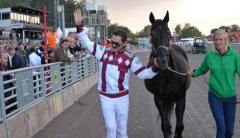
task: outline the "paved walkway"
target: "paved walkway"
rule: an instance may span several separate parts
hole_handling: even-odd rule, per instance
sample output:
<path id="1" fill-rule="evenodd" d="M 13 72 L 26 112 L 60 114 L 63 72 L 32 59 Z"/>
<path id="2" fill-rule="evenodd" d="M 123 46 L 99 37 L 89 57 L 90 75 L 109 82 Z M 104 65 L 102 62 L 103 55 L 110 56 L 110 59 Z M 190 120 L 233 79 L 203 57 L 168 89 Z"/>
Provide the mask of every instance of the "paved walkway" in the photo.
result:
<path id="1" fill-rule="evenodd" d="M 96 92 L 96 86 L 90 90 L 88 94 L 81 98 L 78 103 L 74 103 L 72 106 L 57 117 L 44 128 L 37 133 L 33 138 L 105 138 L 105 131 L 104 124 L 100 108 L 99 98 Z M 136 78 L 137 77 L 132 74 L 130 84 L 130 106 L 129 117 L 128 130 L 129 138 L 158 138 L 163 137 L 160 126 L 161 122 L 160 119 L 157 119 L 158 113 L 153 101 L 153 96 L 145 89 L 143 81 Z M 193 79 L 189 91 L 188 89 L 186 110 L 185 114 L 184 119 L 185 128 L 183 134 L 184 138 L 214 138 L 215 132 L 215 124 L 211 113 L 209 107 L 207 100 L 207 94 L 208 86 L 206 82 L 206 77 L 200 77 L 197 79 Z M 189 55 L 190 63 L 192 67 L 197 67 L 202 59 L 204 55 Z M 238 111 L 235 126 L 235 133 L 234 138 L 240 138 L 240 105 L 238 105 Z M 146 64 L 149 53 L 141 53 L 140 56 Z M 173 116 L 172 121 L 175 125 L 175 119 Z M 240 83 L 238 83 L 238 87 L 240 87 Z"/>

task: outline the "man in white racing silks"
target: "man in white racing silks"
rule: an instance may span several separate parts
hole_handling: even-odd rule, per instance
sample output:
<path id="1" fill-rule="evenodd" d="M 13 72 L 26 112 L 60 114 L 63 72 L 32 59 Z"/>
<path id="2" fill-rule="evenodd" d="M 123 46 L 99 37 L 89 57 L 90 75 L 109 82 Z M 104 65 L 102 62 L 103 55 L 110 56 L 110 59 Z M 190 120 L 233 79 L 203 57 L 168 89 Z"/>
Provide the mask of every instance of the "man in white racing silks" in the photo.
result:
<path id="1" fill-rule="evenodd" d="M 99 61 L 99 72 L 98 91 L 100 98 L 102 111 L 105 122 L 106 128 L 106 138 L 128 138 L 127 131 L 128 112 L 129 106 L 129 97 L 128 93 L 129 85 L 129 75 L 130 71 L 134 73 L 141 79 L 151 79 L 157 74 L 158 70 L 156 60 L 150 68 L 146 68 L 137 57 L 125 49 L 127 42 L 127 37 L 126 33 L 122 31 L 118 31 L 114 32 L 111 38 L 111 47 L 107 47 L 99 45 L 89 40 L 89 39 L 82 24 L 83 17 L 81 13 L 80 9 L 75 10 L 74 15 L 78 35 L 81 45 L 89 50 Z"/>

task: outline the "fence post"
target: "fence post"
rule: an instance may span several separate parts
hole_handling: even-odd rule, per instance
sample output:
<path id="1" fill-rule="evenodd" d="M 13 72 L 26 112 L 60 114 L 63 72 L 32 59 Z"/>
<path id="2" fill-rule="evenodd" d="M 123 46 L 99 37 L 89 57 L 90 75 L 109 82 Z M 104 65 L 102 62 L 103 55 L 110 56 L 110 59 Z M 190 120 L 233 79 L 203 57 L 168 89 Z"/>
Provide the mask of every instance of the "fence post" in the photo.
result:
<path id="1" fill-rule="evenodd" d="M 50 73 L 48 72 L 49 70 L 49 66 L 44 66 L 46 67 L 43 66 L 39 69 L 41 69 L 40 72 L 41 72 L 40 76 L 42 89 L 42 96 L 45 97 L 48 92 L 47 91 L 48 87 L 50 87 L 50 85 L 49 84 L 45 85 L 47 83 L 48 83 L 49 80 L 50 82 L 49 78 L 46 77 L 50 76 Z"/>
<path id="2" fill-rule="evenodd" d="M 83 61 L 83 71 L 84 69 L 83 75 L 84 73 L 84 78 L 88 76 L 89 72 L 88 71 L 88 57 L 85 57 Z"/>
<path id="3" fill-rule="evenodd" d="M 72 62 L 71 65 L 71 69 L 72 83 L 73 83 L 77 81 L 77 76 L 78 78 L 77 71 L 78 68 L 77 67 L 78 62 Z"/>
<path id="4" fill-rule="evenodd" d="M 1 119 L 6 118 L 6 112 L 5 105 L 4 94 L 4 90 L 3 86 L 4 88 L 3 80 L 3 76 L 1 72 L 0 75 L 0 85 L 1 83 L 0 88 L 0 120 L 3 120 Z"/>

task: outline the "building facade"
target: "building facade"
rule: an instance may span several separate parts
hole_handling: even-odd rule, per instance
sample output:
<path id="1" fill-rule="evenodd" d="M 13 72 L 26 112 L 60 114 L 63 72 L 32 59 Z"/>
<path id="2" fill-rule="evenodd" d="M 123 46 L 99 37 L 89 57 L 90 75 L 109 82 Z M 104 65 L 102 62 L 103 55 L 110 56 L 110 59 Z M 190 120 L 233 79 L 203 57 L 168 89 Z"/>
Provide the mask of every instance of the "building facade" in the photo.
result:
<path id="1" fill-rule="evenodd" d="M 43 23 L 41 22 L 41 18 L 43 15 L 43 11 L 36 9 L 25 7 L 19 6 L 14 7 L 0 8 L 0 31 L 1 31 L 0 35 L 3 37 L 20 41 L 37 40 L 42 40 L 43 36 Z"/>
<path id="2" fill-rule="evenodd" d="M 108 18 L 106 7 L 103 5 L 97 5 L 94 3 L 89 3 L 85 2 L 84 5 L 84 20 L 83 22 L 86 27 L 88 27 L 88 34 L 91 40 L 98 42 L 96 43 L 101 43 L 107 40 L 107 36 Z"/>

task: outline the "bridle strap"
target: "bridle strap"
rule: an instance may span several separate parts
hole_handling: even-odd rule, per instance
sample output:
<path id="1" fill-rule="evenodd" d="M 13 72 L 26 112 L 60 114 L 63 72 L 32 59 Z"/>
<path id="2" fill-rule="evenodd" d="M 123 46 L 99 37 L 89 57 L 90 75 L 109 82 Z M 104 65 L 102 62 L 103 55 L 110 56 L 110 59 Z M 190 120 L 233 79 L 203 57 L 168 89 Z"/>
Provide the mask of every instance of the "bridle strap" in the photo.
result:
<path id="1" fill-rule="evenodd" d="M 162 45 L 157 48 L 159 49 L 160 48 L 164 48 L 168 53 L 169 56 L 171 56 L 173 64 L 173 65 L 176 69 L 176 65 L 173 54 L 174 51 L 172 47 L 171 46 L 167 47 L 167 46 Z M 167 70 L 177 74 L 180 75 L 184 76 L 188 76 L 188 74 L 187 73 L 183 73 L 179 72 L 174 69 L 170 68 L 172 67 L 167 67 Z"/>

